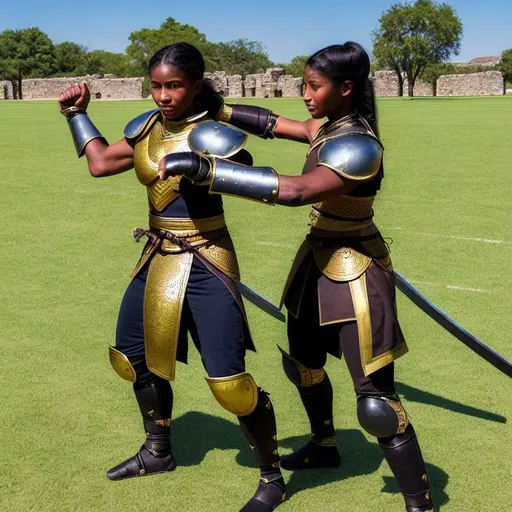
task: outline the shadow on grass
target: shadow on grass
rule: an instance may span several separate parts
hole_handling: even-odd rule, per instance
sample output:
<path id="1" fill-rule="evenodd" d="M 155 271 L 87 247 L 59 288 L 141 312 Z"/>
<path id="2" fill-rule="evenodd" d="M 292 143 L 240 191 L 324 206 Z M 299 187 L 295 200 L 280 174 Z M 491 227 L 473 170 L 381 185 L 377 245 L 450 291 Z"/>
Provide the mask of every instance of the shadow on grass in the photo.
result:
<path id="1" fill-rule="evenodd" d="M 501 423 L 507 423 L 507 418 L 503 416 L 467 405 L 445 398 L 399 382 L 396 382 L 396 388 L 399 394 L 408 401 L 421 403 L 435 406 L 458 413 L 490 421 Z"/>
<path id="2" fill-rule="evenodd" d="M 172 429 L 173 451 L 179 466 L 199 465 L 210 450 L 217 449 L 226 450 L 235 449 L 239 450 L 236 459 L 237 463 L 246 467 L 256 467 L 255 459 L 237 424 L 215 416 L 197 412 L 188 412 L 174 421 Z M 336 434 L 340 444 L 342 463 L 339 468 L 309 470 L 292 472 L 288 482 L 288 496 L 317 487 L 354 477 L 371 474 L 378 470 L 383 461 L 382 452 L 376 442 L 369 442 L 360 430 L 351 429 L 347 430 L 337 430 Z M 437 508 L 444 505 L 450 500 L 444 490 L 448 482 L 447 472 L 436 466 L 427 463 L 427 469 L 434 501 Z M 279 440 L 280 448 L 295 450 L 307 442 L 308 436 L 295 436 Z M 395 481 L 392 477 L 384 477 L 384 486 L 381 491 L 388 493 L 400 493 Z"/>

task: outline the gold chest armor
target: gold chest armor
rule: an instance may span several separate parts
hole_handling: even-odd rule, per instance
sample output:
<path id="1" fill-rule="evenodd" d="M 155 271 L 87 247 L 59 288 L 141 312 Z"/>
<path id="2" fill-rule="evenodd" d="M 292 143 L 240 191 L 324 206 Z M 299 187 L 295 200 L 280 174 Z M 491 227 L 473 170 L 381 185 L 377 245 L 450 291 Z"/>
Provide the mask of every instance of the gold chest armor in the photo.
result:
<path id="1" fill-rule="evenodd" d="M 186 151 L 191 151 L 187 141 L 190 131 L 200 122 L 208 120 L 204 113 L 202 113 L 177 122 L 165 121 L 156 123 L 151 129 L 149 134 L 136 143 L 134 150 L 134 166 L 136 175 L 140 183 L 146 186 L 150 205 L 158 211 L 162 210 L 180 195 L 179 184 L 181 177 L 172 177 L 164 181 L 158 179 L 158 163 L 167 154 Z"/>

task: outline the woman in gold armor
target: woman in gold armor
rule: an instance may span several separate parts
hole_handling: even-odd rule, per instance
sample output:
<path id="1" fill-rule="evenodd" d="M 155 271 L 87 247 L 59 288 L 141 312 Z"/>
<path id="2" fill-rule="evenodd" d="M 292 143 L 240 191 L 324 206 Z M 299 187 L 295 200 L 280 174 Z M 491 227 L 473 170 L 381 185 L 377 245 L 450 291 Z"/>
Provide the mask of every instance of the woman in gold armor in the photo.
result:
<path id="1" fill-rule="evenodd" d="M 78 154 L 86 156 L 91 175 L 95 177 L 112 176 L 134 168 L 138 180 L 146 187 L 149 204 L 149 230 L 136 230 L 136 237 L 148 236 L 148 240 L 122 301 L 118 322 L 115 347 L 110 347 L 110 360 L 117 374 L 133 383 L 147 438 L 138 453 L 110 470 L 106 475 L 113 480 L 172 471 L 177 467 L 171 451 L 170 427 L 173 399 L 170 381 L 175 379 L 175 360 L 186 361 L 188 332 L 199 351 L 206 371 L 208 384 L 219 403 L 239 418 L 242 430 L 253 449 L 261 472 L 261 477 L 255 494 L 241 510 L 248 512 L 269 512 L 285 500 L 286 490 L 279 466 L 274 411 L 268 395 L 258 387 L 250 374 L 245 371 L 245 350 L 254 348 L 249 332 L 242 301 L 234 283 L 240 279 L 233 245 L 224 221 L 222 197 L 208 194 L 208 188 L 179 177 L 163 182 L 158 179 L 158 162 L 167 153 L 189 151 L 188 136 L 192 129 L 216 115 L 223 104 L 203 80 L 204 62 L 199 50 L 186 43 L 178 43 L 160 49 L 149 61 L 149 71 L 152 96 L 158 108 L 145 113 L 128 123 L 122 140 L 109 145 L 85 113 L 91 96 L 85 84 L 69 86 L 59 97 L 59 108 L 68 120 Z M 242 137 L 212 149 L 212 154 L 251 164 L 250 155 L 241 148 L 246 139 Z"/>
<path id="2" fill-rule="evenodd" d="M 357 416 L 363 429 L 375 436 L 403 494 L 407 512 L 431 511 L 432 507 L 425 466 L 415 432 L 395 391 L 394 380 L 394 361 L 408 351 L 397 319 L 393 271 L 387 247 L 373 221 L 373 202 L 383 178 L 382 147 L 378 135 L 373 87 L 369 79 L 370 61 L 364 49 L 356 43 L 349 42 L 320 50 L 309 58 L 305 72 L 303 99 L 312 118 L 304 122 L 290 120 L 259 107 L 243 105 L 224 106 L 216 118 L 264 138 L 280 137 L 310 144 L 302 176 L 285 176 L 268 167 L 249 167 L 206 155 L 196 150 L 187 160 L 180 153 L 166 156 L 160 163 L 160 178 L 184 175 L 196 183 L 208 184 L 212 194 L 228 194 L 274 204 L 293 206 L 312 204 L 310 231 L 298 252 L 285 287 L 283 298 L 288 310 L 288 331 L 290 354 L 282 351 L 285 374 L 297 387 L 311 424 L 311 438 L 307 444 L 295 452 L 282 458 L 282 467 L 291 470 L 338 466 L 340 462 L 333 422 L 333 390 L 324 366 L 328 352 L 337 357 L 344 356 L 353 381 L 357 399 Z"/>

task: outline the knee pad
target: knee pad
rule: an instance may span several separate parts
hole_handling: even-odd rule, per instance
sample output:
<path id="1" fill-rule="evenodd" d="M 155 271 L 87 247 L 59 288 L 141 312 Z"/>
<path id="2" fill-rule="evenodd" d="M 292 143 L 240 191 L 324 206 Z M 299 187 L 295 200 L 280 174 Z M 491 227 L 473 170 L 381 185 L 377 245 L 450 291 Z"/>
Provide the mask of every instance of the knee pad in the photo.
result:
<path id="1" fill-rule="evenodd" d="M 324 369 L 311 369 L 307 367 L 299 361 L 288 354 L 278 346 L 279 349 L 282 355 L 282 365 L 286 375 L 290 381 L 298 387 L 310 387 L 320 383 L 325 379 L 326 373 Z"/>
<path id="2" fill-rule="evenodd" d="M 357 402 L 357 414 L 360 425 L 365 431 L 374 436 L 381 438 L 388 437 L 404 433 L 409 423 L 407 414 L 399 399 L 394 397 L 390 398 L 364 395 L 359 395 Z"/>
<path id="3" fill-rule="evenodd" d="M 236 375 L 218 378 L 213 378 L 207 377 L 206 380 L 215 398 L 223 408 L 239 417 L 248 416 L 254 411 L 258 403 L 258 387 L 252 377 L 249 373 L 242 373 Z"/>
<path id="4" fill-rule="evenodd" d="M 120 377 L 133 383 L 135 383 L 137 379 L 137 375 L 135 370 L 133 366 L 126 355 L 109 345 L 109 356 L 110 362 L 112 366 L 115 371 Z"/>

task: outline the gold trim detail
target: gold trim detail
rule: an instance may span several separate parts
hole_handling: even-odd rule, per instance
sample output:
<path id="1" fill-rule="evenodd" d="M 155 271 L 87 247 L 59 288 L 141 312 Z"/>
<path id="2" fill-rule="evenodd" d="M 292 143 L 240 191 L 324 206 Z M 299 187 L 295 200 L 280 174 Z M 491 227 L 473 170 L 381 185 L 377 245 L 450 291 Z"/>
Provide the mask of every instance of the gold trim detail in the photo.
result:
<path id="1" fill-rule="evenodd" d="M 159 162 L 166 154 L 191 150 L 188 144 L 188 136 L 191 130 L 200 122 L 208 120 L 204 112 L 177 122 L 172 122 L 164 119 L 151 125 L 147 135 L 137 141 L 134 148 L 134 166 L 136 175 L 140 183 L 147 187 L 148 198 L 150 202 L 157 210 L 161 211 L 179 196 L 179 186 L 182 176 L 172 177 L 164 181 L 160 180 L 158 176 Z"/>
<path id="2" fill-rule="evenodd" d="M 301 245 L 298 250 L 295 257 L 293 262 L 286 282 L 283 291 L 280 302 L 279 307 L 282 308 L 288 291 L 295 277 L 300 266 L 311 250 L 311 245 L 306 239 Z"/>
<path id="3" fill-rule="evenodd" d="M 198 249 L 199 253 L 215 267 L 234 281 L 240 281 L 240 272 L 235 250 L 231 237 L 227 235 L 217 240 L 212 244 L 203 246 Z"/>
<path id="4" fill-rule="evenodd" d="M 343 194 L 314 204 L 313 207 L 321 213 L 355 220 L 363 218 L 368 218 L 374 216 L 373 207 L 375 196 L 358 197 Z"/>
<path id="5" fill-rule="evenodd" d="M 358 278 L 367 270 L 371 263 L 372 258 L 361 253 L 349 247 L 314 247 L 313 252 L 315 261 L 322 273 L 332 280 L 339 282 L 351 281 Z"/>
<path id="6" fill-rule="evenodd" d="M 359 344 L 362 366 L 365 376 L 367 376 L 392 362 L 408 352 L 407 343 L 404 341 L 395 348 L 373 357 L 372 329 L 366 281 L 366 274 L 363 273 L 358 279 L 349 282 L 352 299 L 357 321 Z"/>
<path id="7" fill-rule="evenodd" d="M 120 377 L 133 383 L 137 382 L 136 381 L 136 374 L 135 370 L 126 355 L 114 348 L 113 346 L 109 345 L 109 356 L 110 362 L 112 366 L 115 371 Z"/>
<path id="8" fill-rule="evenodd" d="M 164 419 L 154 420 L 155 423 L 160 426 L 165 427 L 170 427 L 171 423 L 171 419 L 169 418 Z"/>
<path id="9" fill-rule="evenodd" d="M 318 445 L 325 447 L 330 447 L 337 446 L 337 442 L 336 437 L 331 437 L 323 439 L 317 439 L 313 434 L 310 438 L 311 442 Z"/>
<path id="10" fill-rule="evenodd" d="M 353 174 L 349 174 L 340 169 L 322 161 L 318 161 L 317 165 L 318 167 L 322 166 L 330 169 L 337 174 L 344 178 L 354 181 L 368 181 L 375 177 L 378 173 L 381 165 L 382 157 L 378 166 L 375 166 L 373 170 L 369 173 L 362 176 L 357 176 Z"/>
<path id="11" fill-rule="evenodd" d="M 180 218 L 163 217 L 154 214 L 150 214 L 149 219 L 149 226 L 155 229 L 175 232 L 176 231 L 194 231 L 190 234 L 198 234 L 195 232 L 206 232 L 221 229 L 226 227 L 224 215 L 200 219 Z"/>
<path id="12" fill-rule="evenodd" d="M 385 400 L 393 409 L 396 413 L 398 418 L 398 428 L 396 434 L 403 434 L 409 424 L 408 416 L 403 405 L 400 400 L 389 400 Z"/>
<path id="13" fill-rule="evenodd" d="M 231 376 L 218 378 L 206 377 L 206 380 L 215 398 L 223 408 L 239 417 L 247 416 L 255 410 L 258 402 L 258 388 L 252 376 L 248 373 L 242 373 Z"/>
<path id="14" fill-rule="evenodd" d="M 175 380 L 175 374 L 176 356 L 181 317 L 186 288 L 192 264 L 193 255 L 190 251 L 179 254 L 165 255 L 156 252 L 150 264 L 144 296 L 144 333 L 147 365 L 150 371 L 167 380 Z"/>
<path id="15" fill-rule="evenodd" d="M 232 117 L 233 109 L 231 106 L 224 104 L 221 110 L 217 116 L 216 120 L 223 122 L 228 123 L 230 122 Z"/>
<path id="16" fill-rule="evenodd" d="M 294 364 L 298 370 L 300 374 L 300 387 L 311 387 L 315 385 L 319 384 L 324 380 L 326 376 L 326 372 L 323 368 L 317 369 L 313 369 L 309 368 L 286 352 L 278 345 L 278 349 L 281 351 L 282 356 Z"/>

